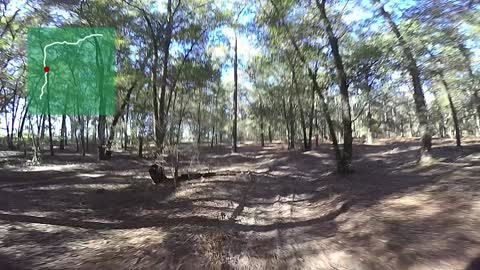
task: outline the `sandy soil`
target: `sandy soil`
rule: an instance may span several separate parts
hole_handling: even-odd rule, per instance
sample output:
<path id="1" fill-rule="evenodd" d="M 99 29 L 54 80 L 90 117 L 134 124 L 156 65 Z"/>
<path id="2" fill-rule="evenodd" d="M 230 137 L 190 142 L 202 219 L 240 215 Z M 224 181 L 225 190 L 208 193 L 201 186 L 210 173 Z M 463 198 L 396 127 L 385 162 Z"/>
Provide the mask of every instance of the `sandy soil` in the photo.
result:
<path id="1" fill-rule="evenodd" d="M 182 154 L 182 171 L 237 171 L 236 175 L 211 177 L 181 183 L 176 190 L 168 183 L 157 186 L 151 186 L 147 171 L 151 161 L 137 158 L 127 153 L 115 154 L 111 161 L 97 162 L 94 155 L 82 157 L 73 152 L 65 151 L 53 157 L 46 156 L 42 166 L 27 166 L 19 152 L 0 151 L 0 269 L 272 269 L 379 270 L 400 269 L 471 270 L 480 268 L 480 143 L 473 141 L 466 142 L 463 150 L 456 149 L 451 141 L 435 141 L 434 155 L 437 160 L 431 164 L 419 166 L 415 162 L 418 152 L 418 142 L 405 140 L 396 142 L 383 141 L 375 145 L 356 145 L 355 150 L 354 174 L 342 176 L 335 173 L 329 144 L 308 152 L 288 151 L 279 143 L 263 148 L 253 145 L 241 145 L 239 154 L 233 154 L 225 147 L 202 147 L 198 150 L 185 145 Z"/>

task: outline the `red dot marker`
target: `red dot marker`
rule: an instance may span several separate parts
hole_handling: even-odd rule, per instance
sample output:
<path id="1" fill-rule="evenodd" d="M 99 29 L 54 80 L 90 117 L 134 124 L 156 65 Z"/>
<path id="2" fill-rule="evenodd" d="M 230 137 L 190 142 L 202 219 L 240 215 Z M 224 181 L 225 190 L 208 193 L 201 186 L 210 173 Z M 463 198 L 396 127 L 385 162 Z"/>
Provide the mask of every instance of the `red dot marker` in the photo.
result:
<path id="1" fill-rule="evenodd" d="M 49 72 L 49 67 L 47 66 L 45 66 L 43 70 L 45 71 L 43 72 L 47 72 L 45 73 Z"/>

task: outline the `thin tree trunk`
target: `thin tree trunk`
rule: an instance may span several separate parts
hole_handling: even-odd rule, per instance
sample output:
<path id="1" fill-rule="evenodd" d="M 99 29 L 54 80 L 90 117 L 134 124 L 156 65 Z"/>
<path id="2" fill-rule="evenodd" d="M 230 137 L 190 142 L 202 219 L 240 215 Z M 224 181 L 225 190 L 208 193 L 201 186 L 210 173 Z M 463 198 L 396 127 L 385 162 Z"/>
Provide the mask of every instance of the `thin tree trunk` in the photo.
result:
<path id="1" fill-rule="evenodd" d="M 165 97 L 166 95 L 168 75 L 169 71 L 168 66 L 170 54 L 170 47 L 172 38 L 173 28 L 174 11 L 172 9 L 172 0 L 167 0 L 167 21 L 164 34 L 163 45 L 163 51 L 164 53 L 163 60 L 160 97 L 159 104 L 159 114 L 158 118 L 159 122 L 158 124 L 159 128 L 159 134 L 157 134 L 157 147 L 159 152 L 163 151 L 164 141 L 166 133 L 166 117 L 167 113 L 165 109 Z"/>
<path id="2" fill-rule="evenodd" d="M 89 150 L 89 128 L 90 116 L 86 116 L 86 151 L 88 154 Z"/>
<path id="3" fill-rule="evenodd" d="M 296 63 L 289 58 L 288 59 L 291 70 L 292 76 L 292 81 L 294 85 L 296 99 L 300 114 L 300 122 L 302 130 L 304 148 L 305 152 L 308 148 L 307 135 L 305 119 L 305 114 L 300 99 L 301 94 L 296 76 L 295 65 Z"/>
<path id="4" fill-rule="evenodd" d="M 268 131 L 269 143 L 272 144 L 272 131 L 270 123 L 268 126 Z"/>
<path id="5" fill-rule="evenodd" d="M 260 96 L 260 124 L 261 142 L 261 146 L 262 148 L 265 147 L 265 143 L 264 128 L 264 119 L 263 114 L 264 111 L 262 98 Z"/>
<path id="6" fill-rule="evenodd" d="M 290 96 L 289 101 L 289 112 L 290 130 L 290 149 L 295 149 L 295 121 L 293 107 L 293 98 L 294 97 Z"/>
<path id="7" fill-rule="evenodd" d="M 343 126 L 343 139 L 344 143 L 343 152 L 338 169 L 339 172 L 344 173 L 350 171 L 353 151 L 353 145 L 351 111 L 349 100 L 349 96 L 347 78 L 339 48 L 339 42 L 333 31 L 330 21 L 327 16 L 325 6 L 325 0 L 316 0 L 317 6 L 319 8 L 321 17 L 325 25 L 325 27 L 333 57 L 334 62 L 336 69 L 337 82 L 340 89 L 342 118 Z"/>
<path id="8" fill-rule="evenodd" d="M 313 127 L 313 123 L 315 108 L 315 92 L 312 87 L 311 106 L 309 118 L 309 129 L 308 142 L 308 146 L 306 150 L 312 150 L 312 145 Z"/>
<path id="9" fill-rule="evenodd" d="M 41 161 L 41 152 L 40 141 L 38 137 L 38 132 L 36 137 L 35 135 L 35 131 L 32 124 L 31 117 L 30 115 L 29 118 L 29 122 L 32 138 L 32 143 L 33 145 L 32 150 L 33 148 L 32 163 L 35 164 L 39 164 Z"/>
<path id="10" fill-rule="evenodd" d="M 40 139 L 43 140 L 45 136 L 45 128 L 46 116 L 44 115 L 41 116 L 42 121 L 40 135 Z"/>
<path id="11" fill-rule="evenodd" d="M 235 154 L 237 151 L 237 113 L 238 85 L 238 76 L 237 72 L 238 66 L 238 46 L 236 33 L 235 33 L 234 54 L 234 84 L 233 103 L 234 107 L 233 110 L 234 116 L 233 120 L 232 137 L 233 142 L 232 143 L 232 150 Z"/>
<path id="12" fill-rule="evenodd" d="M 199 94 L 198 96 L 199 98 L 197 110 L 197 117 L 198 131 L 197 144 L 200 145 L 201 143 L 202 128 L 201 123 L 202 119 L 201 118 L 201 106 L 202 98 L 201 91 L 199 88 Z"/>
<path id="13" fill-rule="evenodd" d="M 26 101 L 25 110 L 23 115 L 21 123 L 18 130 L 18 138 L 23 138 L 23 133 L 25 122 L 28 114 L 28 110 L 27 99 Z"/>
<path id="14" fill-rule="evenodd" d="M 124 132 L 124 150 L 127 150 L 128 145 L 129 141 L 128 135 L 129 111 L 129 106 L 130 104 L 128 102 L 127 106 L 124 119 L 124 126 L 125 124 Z"/>
<path id="15" fill-rule="evenodd" d="M 65 136 L 66 130 L 66 116 L 64 113 L 62 116 L 61 128 L 60 143 L 60 150 L 64 150 L 65 148 L 65 144 L 66 134 Z"/>
<path id="16" fill-rule="evenodd" d="M 103 94 L 104 84 L 104 72 L 102 52 L 99 45 L 98 41 L 95 37 L 94 40 L 96 51 L 96 65 L 99 73 L 98 80 L 98 84 L 100 96 L 99 108 L 98 133 L 98 156 L 99 160 L 106 160 L 106 137 L 105 133 L 106 125 L 106 112 L 105 114 L 106 103 L 105 98 Z M 82 149 L 84 153 L 86 149 Z"/>
<path id="17" fill-rule="evenodd" d="M 52 127 L 51 116 L 52 115 L 48 114 L 49 133 L 49 138 L 50 154 L 52 156 L 54 156 L 54 147 L 53 140 Z"/>
<path id="18" fill-rule="evenodd" d="M 125 98 L 120 108 L 116 113 L 110 127 L 110 131 L 108 139 L 106 146 L 107 151 L 106 154 L 106 159 L 110 159 L 111 157 L 112 151 L 112 147 L 115 134 L 115 129 L 118 122 L 126 107 L 129 102 L 131 95 L 132 92 L 136 85 L 135 81 L 132 86 L 127 90 L 127 93 Z"/>
<path id="19" fill-rule="evenodd" d="M 461 134 L 458 121 L 457 111 L 453 102 L 452 95 L 451 97 L 449 86 L 447 82 L 444 77 L 443 73 L 440 73 L 442 83 L 444 87 L 445 92 L 446 92 L 450 107 L 454 126 L 455 131 L 456 145 L 461 148 Z"/>
<path id="20" fill-rule="evenodd" d="M 80 135 L 82 151 L 82 156 L 84 156 L 86 155 L 85 138 L 85 125 L 84 116 L 79 116 L 78 119 L 79 119 L 80 127 Z"/>
<path id="21" fill-rule="evenodd" d="M 398 41 L 408 65 L 408 69 L 413 83 L 413 93 L 417 117 L 419 122 L 419 127 L 421 135 L 421 159 L 431 157 L 432 140 L 431 129 L 428 120 L 428 113 L 425 99 L 420 76 L 420 73 L 417 62 L 410 48 L 400 32 L 397 26 L 389 13 L 385 11 L 384 7 L 379 0 L 373 0 L 374 5 L 377 7 L 381 14 L 387 22 L 397 38 Z"/>

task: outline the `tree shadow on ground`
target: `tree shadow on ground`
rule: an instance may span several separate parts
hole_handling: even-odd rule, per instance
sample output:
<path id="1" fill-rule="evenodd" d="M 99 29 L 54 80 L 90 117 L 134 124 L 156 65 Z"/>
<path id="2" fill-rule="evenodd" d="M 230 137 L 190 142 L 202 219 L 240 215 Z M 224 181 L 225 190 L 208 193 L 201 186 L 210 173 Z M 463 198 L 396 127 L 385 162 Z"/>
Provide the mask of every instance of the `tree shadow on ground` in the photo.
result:
<path id="1" fill-rule="evenodd" d="M 423 168 L 408 162 L 418 152 L 413 144 L 385 146 L 358 146 L 355 163 L 363 165 L 357 167 L 355 174 L 343 176 L 334 173 L 330 146 L 324 145 L 314 152 L 290 152 L 276 148 L 261 150 L 257 147 L 242 147 L 240 158 L 236 155 L 213 158 L 225 165 L 244 163 L 257 169 L 266 166 L 265 173 L 248 172 L 252 167 L 245 166 L 245 173 L 234 176 L 222 176 L 185 182 L 175 191 L 170 185 L 152 186 L 146 184 L 148 179 L 141 180 L 143 184 L 132 182 L 132 175 L 118 173 L 97 177 L 81 177 L 90 170 L 78 169 L 67 172 L 53 172 L 51 181 L 35 184 L 36 173 L 7 172 L 10 176 L 1 190 L 12 203 L 0 214 L 0 220 L 8 224 L 37 224 L 61 226 L 67 231 L 52 235 L 52 242 L 42 238 L 41 234 L 28 228 L 23 231 L 9 231 L 3 239 L 23 239 L 38 238 L 36 245 L 44 244 L 46 249 L 67 247 L 74 242 L 105 238 L 116 244 L 103 243 L 94 249 L 99 258 L 109 258 L 97 263 L 96 267 L 111 268 L 113 264 L 125 269 L 150 269 L 154 267 L 165 269 L 220 269 L 230 267 L 239 267 L 244 263 L 251 268 L 304 268 L 342 269 L 341 262 L 351 265 L 361 265 L 356 269 L 408 269 L 420 261 L 441 262 L 451 259 L 467 260 L 480 242 L 480 237 L 474 229 L 480 227 L 476 212 L 474 196 L 480 187 L 480 183 L 472 181 L 478 173 L 479 165 L 475 159 L 469 159 L 479 146 L 465 146 L 462 156 Z M 116 169 L 123 172 L 145 165 L 144 160 L 129 161 L 127 156 L 124 163 L 132 162 Z M 451 156 L 449 146 L 439 146 L 434 149 L 439 158 Z M 22 209 L 25 214 L 12 213 L 21 197 L 28 202 Z M 108 172 L 115 163 L 99 164 L 96 170 Z M 94 260 L 94 256 L 85 259 L 85 265 L 76 267 L 87 269 L 87 262 Z M 121 233 L 129 234 L 129 240 L 119 241 Z M 81 231 L 73 240 L 71 229 Z M 104 192 L 96 193 L 100 185 L 106 186 Z M 46 216 L 28 214 L 33 211 L 42 213 Z M 205 158 L 211 157 L 217 153 L 206 153 Z M 27 185 L 18 182 L 18 178 L 25 180 Z M 53 268 L 63 268 L 61 262 Z M 61 179 L 72 179 L 66 183 Z M 68 254 L 78 254 L 70 250 Z"/>

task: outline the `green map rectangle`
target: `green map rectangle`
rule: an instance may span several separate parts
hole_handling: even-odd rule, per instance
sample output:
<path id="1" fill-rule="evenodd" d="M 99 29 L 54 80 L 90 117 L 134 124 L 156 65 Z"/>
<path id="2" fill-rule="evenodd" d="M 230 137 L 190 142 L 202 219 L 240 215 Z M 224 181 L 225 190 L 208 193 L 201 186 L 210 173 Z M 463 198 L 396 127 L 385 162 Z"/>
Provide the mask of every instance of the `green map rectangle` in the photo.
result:
<path id="1" fill-rule="evenodd" d="M 34 115 L 114 115 L 115 108 L 115 28 L 29 28 L 28 32 L 27 47 L 27 91 L 28 113 Z"/>

